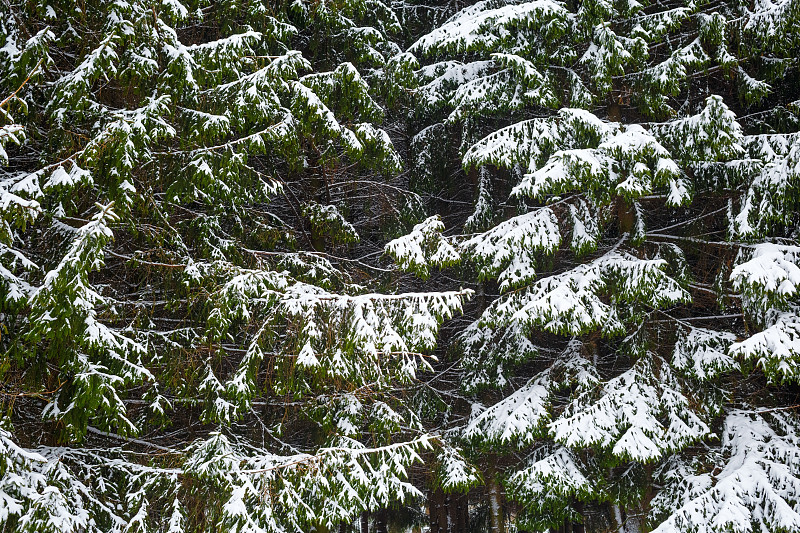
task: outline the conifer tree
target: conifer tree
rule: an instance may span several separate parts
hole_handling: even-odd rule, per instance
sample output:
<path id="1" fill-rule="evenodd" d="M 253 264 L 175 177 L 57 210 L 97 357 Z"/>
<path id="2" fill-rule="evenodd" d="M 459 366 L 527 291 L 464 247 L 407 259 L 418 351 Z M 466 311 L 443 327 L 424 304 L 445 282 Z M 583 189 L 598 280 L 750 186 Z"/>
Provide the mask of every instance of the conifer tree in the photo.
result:
<path id="1" fill-rule="evenodd" d="M 409 468 L 440 443 L 392 391 L 427 366 L 440 323 L 460 310 L 469 290 L 404 293 L 384 280 L 373 254 L 419 207 L 418 197 L 395 185 L 403 162 L 382 124 L 389 98 L 398 19 L 385 3 L 371 0 L 335 3 L 186 0 L 4 2 L 0 9 L 0 73 L 4 95 L 0 127 L 2 246 L 0 306 L 3 408 L 0 461 L 0 520 L 3 530 L 20 532 L 199 531 L 266 532 L 334 530 L 355 520 L 363 510 L 379 510 L 421 494 L 409 479 Z"/>
<path id="2" fill-rule="evenodd" d="M 797 0 L 744 3 L 511 0 L 452 2 L 195 0 L 9 0 L 0 7 L 0 529 L 13 532 L 379 532 L 413 523 L 435 533 L 530 531 L 786 532 L 800 529 L 800 295 L 800 72 L 800 9 Z"/>
<path id="3" fill-rule="evenodd" d="M 461 258 L 461 269 L 485 302 L 472 324 L 462 330 L 453 353 L 461 369 L 462 417 L 452 416 L 450 431 L 486 485 L 481 501 L 490 515 L 488 530 L 501 532 L 510 520 L 521 530 L 701 531 L 794 530 L 800 515 L 797 419 L 792 398 L 797 377 L 796 280 L 798 152 L 798 14 L 796 2 L 737 4 L 486 0 L 465 7 L 413 43 L 408 50 L 418 64 L 412 162 L 420 183 L 435 183 L 464 168 L 458 178 L 472 184 L 474 210 L 469 214 L 446 205 L 440 234 L 439 250 L 451 245 Z M 409 253 L 397 265 L 426 276 L 434 264 L 448 265 L 430 248 L 427 264 Z M 456 164 L 442 163 L 442 154 L 457 152 Z"/>

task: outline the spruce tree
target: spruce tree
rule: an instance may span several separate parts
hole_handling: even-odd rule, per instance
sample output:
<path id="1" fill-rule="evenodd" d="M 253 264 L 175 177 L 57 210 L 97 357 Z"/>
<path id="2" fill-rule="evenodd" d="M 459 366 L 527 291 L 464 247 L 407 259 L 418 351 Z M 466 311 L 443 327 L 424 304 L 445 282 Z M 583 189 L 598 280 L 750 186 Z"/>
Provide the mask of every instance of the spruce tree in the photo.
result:
<path id="1" fill-rule="evenodd" d="M 473 323 L 461 331 L 453 356 L 461 367 L 462 418 L 451 416 L 450 435 L 487 484 L 482 502 L 490 516 L 487 529 L 502 531 L 510 520 L 521 530 L 718 531 L 795 530 L 800 520 L 800 452 L 795 409 L 798 353 L 796 322 L 798 155 L 798 14 L 796 2 L 744 4 L 525 1 L 487 0 L 465 7 L 409 47 L 418 63 L 412 158 L 420 183 L 435 183 L 464 168 L 458 179 L 473 185 L 472 213 L 452 208 L 464 196 L 451 195 L 441 233 L 461 257 L 461 271 L 484 301 Z M 442 165 L 443 139 L 447 139 L 461 161 Z M 409 256 L 397 264 L 426 275 L 429 267 Z"/>
<path id="2" fill-rule="evenodd" d="M 197 0 L 11 0 L 0 4 L 0 392 L 0 529 L 17 532 L 380 532 L 413 525 L 438 533 L 529 531 L 787 532 L 800 529 L 800 422 L 797 412 L 800 371 L 800 139 L 800 9 L 796 0 L 744 3 L 511 0 L 452 2 Z"/>
<path id="3" fill-rule="evenodd" d="M 5 2 L 0 9 L 0 76 L 5 99 L 2 104 L 2 261 L 1 324 L 3 404 L 0 463 L 0 522 L 5 531 L 55 532 L 164 531 L 329 531 L 354 521 L 365 510 L 378 510 L 421 494 L 409 480 L 409 468 L 439 442 L 393 392 L 428 364 L 441 322 L 460 310 L 469 290 L 403 293 L 377 262 L 383 243 L 419 211 L 419 198 L 396 185 L 403 161 L 382 124 L 392 94 L 398 20 L 389 6 L 374 0 L 329 3 L 238 1 L 94 0 L 87 2 Z"/>

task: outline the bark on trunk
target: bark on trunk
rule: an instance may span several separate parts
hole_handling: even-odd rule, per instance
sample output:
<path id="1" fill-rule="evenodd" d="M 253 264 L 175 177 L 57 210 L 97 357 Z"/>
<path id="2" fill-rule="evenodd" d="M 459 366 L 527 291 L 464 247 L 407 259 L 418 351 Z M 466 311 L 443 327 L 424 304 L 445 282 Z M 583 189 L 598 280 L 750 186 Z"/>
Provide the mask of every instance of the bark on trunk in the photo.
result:
<path id="1" fill-rule="evenodd" d="M 450 495 L 451 499 L 451 533 L 465 533 L 468 529 L 469 523 L 468 494 L 460 493 L 455 493 Z"/>
<path id="2" fill-rule="evenodd" d="M 376 512 L 375 519 L 375 533 L 388 533 L 388 511 L 384 508 Z"/>
<path id="3" fill-rule="evenodd" d="M 448 522 L 448 507 L 447 496 L 440 488 L 430 489 L 428 493 L 428 509 L 429 515 L 430 533 L 449 533 Z"/>
<path id="4" fill-rule="evenodd" d="M 493 467 L 486 469 L 486 484 L 489 502 L 489 511 L 490 533 L 505 533 L 505 522 L 503 512 L 503 497 L 500 485 L 497 480 L 496 473 Z M 493 462 L 493 457 L 489 460 Z"/>
<path id="5" fill-rule="evenodd" d="M 625 522 L 622 510 L 620 506 L 616 504 L 612 504 L 612 509 L 615 521 L 616 521 L 618 533 L 625 533 Z"/>
<path id="6" fill-rule="evenodd" d="M 369 533 L 369 515 L 368 511 L 363 511 L 360 517 L 360 532 L 363 533 Z"/>

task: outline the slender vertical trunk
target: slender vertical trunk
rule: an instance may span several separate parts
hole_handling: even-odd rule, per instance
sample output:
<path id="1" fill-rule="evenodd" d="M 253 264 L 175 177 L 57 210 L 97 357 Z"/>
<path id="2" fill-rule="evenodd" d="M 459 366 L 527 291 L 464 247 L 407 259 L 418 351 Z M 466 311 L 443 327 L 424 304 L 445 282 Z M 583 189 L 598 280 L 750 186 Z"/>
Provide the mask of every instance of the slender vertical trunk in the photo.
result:
<path id="1" fill-rule="evenodd" d="M 388 510 L 384 508 L 376 512 L 375 517 L 375 533 L 388 533 Z"/>
<path id="2" fill-rule="evenodd" d="M 497 480 L 497 475 L 493 464 L 496 459 L 495 457 L 489 457 L 490 467 L 486 469 L 485 476 L 489 502 L 489 511 L 490 533 L 504 533 L 504 527 L 505 523 L 503 513 L 503 505 L 501 488 Z"/>
<path id="3" fill-rule="evenodd" d="M 469 508 L 468 506 L 469 498 L 467 493 L 459 493 L 455 495 L 456 501 L 454 506 L 456 510 L 455 529 L 455 533 L 464 533 L 468 530 L 469 524 Z"/>
<path id="4" fill-rule="evenodd" d="M 616 201 L 615 206 L 617 217 L 619 221 L 619 227 L 620 233 L 626 233 L 633 234 L 636 224 L 636 215 L 632 206 L 627 201 L 620 197 Z"/>
<path id="5" fill-rule="evenodd" d="M 582 502 L 574 500 L 571 503 L 571 504 L 576 513 L 582 516 L 584 512 L 584 506 Z M 585 533 L 585 526 L 581 523 L 572 523 L 572 529 L 573 533 Z"/>
<path id="6" fill-rule="evenodd" d="M 368 511 L 363 511 L 360 517 L 360 533 L 369 533 L 369 515 Z"/>
<path id="7" fill-rule="evenodd" d="M 448 533 L 447 496 L 441 489 L 436 489 L 435 493 L 436 497 L 435 501 L 436 503 L 436 514 L 437 526 L 440 533 Z"/>
<path id="8" fill-rule="evenodd" d="M 616 504 L 612 504 L 612 511 L 617 525 L 617 529 L 618 533 L 625 533 L 625 522 L 623 516 L 622 510 L 620 506 Z"/>
<path id="9" fill-rule="evenodd" d="M 614 100 L 608 107 L 608 117 L 609 121 L 616 122 L 621 122 L 621 107 L 618 101 Z M 616 97 L 613 94 L 609 97 L 614 98 Z"/>
<path id="10" fill-rule="evenodd" d="M 448 522 L 448 515 L 447 496 L 440 488 L 431 488 L 428 493 L 429 533 L 449 533 Z"/>
<path id="11" fill-rule="evenodd" d="M 459 493 L 452 493 L 448 495 L 448 504 L 447 508 L 448 516 L 448 529 L 449 533 L 455 533 L 459 532 L 458 525 L 459 520 L 458 515 L 459 510 L 458 505 L 458 501 Z"/>
<path id="12" fill-rule="evenodd" d="M 444 533 L 439 531 L 439 526 L 437 513 L 436 498 L 436 490 L 432 488 L 428 490 L 428 496 L 427 500 L 428 508 L 429 528 L 429 533 Z"/>
<path id="13" fill-rule="evenodd" d="M 653 478 L 654 465 L 651 463 L 645 464 L 645 470 L 647 478 L 647 488 L 643 498 L 639 505 L 639 511 L 637 514 L 637 531 L 646 531 L 646 521 L 644 517 L 648 516 L 652 507 L 651 503 L 656 494 Z"/>

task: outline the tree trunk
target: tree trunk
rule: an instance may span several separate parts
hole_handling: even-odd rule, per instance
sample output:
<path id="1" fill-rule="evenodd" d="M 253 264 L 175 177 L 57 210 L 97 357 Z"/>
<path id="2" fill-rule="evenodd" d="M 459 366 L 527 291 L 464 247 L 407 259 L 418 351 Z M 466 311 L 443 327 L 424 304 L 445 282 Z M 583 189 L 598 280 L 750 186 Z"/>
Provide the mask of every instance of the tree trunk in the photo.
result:
<path id="1" fill-rule="evenodd" d="M 428 509 L 429 515 L 430 533 L 449 533 L 448 522 L 447 496 L 440 488 L 430 489 L 428 493 Z"/>
<path id="2" fill-rule="evenodd" d="M 463 533 L 467 531 L 469 518 L 468 513 L 468 495 L 463 493 L 453 493 L 449 495 L 449 503 L 448 508 L 450 519 L 450 533 Z"/>
<path id="3" fill-rule="evenodd" d="M 612 101 L 612 103 L 608 107 L 608 117 L 609 121 L 616 122 L 621 122 L 621 108 L 620 104 L 616 101 Z M 613 94 L 610 98 L 614 98 Z"/>
<path id="4" fill-rule="evenodd" d="M 613 515 L 617 525 L 617 529 L 618 533 L 625 533 L 626 529 L 625 528 L 625 521 L 621 507 L 617 504 L 612 504 Z"/>
<path id="5" fill-rule="evenodd" d="M 428 492 L 427 503 L 428 511 L 429 533 L 441 533 L 439 530 L 437 517 L 436 510 L 435 493 L 434 489 L 429 489 Z"/>
<path id="6" fill-rule="evenodd" d="M 573 499 L 572 503 L 572 507 L 573 507 L 577 514 L 583 516 L 584 510 L 584 506 L 582 502 Z M 573 533 L 585 533 L 585 527 L 583 523 L 573 523 Z"/>
<path id="7" fill-rule="evenodd" d="M 505 522 L 503 514 L 503 497 L 500 486 L 497 480 L 496 473 L 492 465 L 485 471 L 486 484 L 489 502 L 489 520 L 491 533 L 504 533 L 505 529 Z M 490 462 L 493 463 L 496 459 L 490 456 Z"/>
<path id="8" fill-rule="evenodd" d="M 375 517 L 375 533 L 388 533 L 388 513 L 387 509 L 383 508 L 376 512 Z"/>
<path id="9" fill-rule="evenodd" d="M 452 493 L 447 496 L 447 507 L 446 509 L 448 517 L 448 533 L 455 533 L 459 531 L 457 526 L 458 520 L 458 493 Z"/>
<path id="10" fill-rule="evenodd" d="M 368 511 L 363 511 L 360 517 L 360 533 L 369 533 L 369 515 Z"/>
<path id="11" fill-rule="evenodd" d="M 624 233 L 633 234 L 636 224 L 636 216 L 633 207 L 627 201 L 620 197 L 615 202 L 616 213 L 619 221 L 619 227 L 620 233 Z"/>

